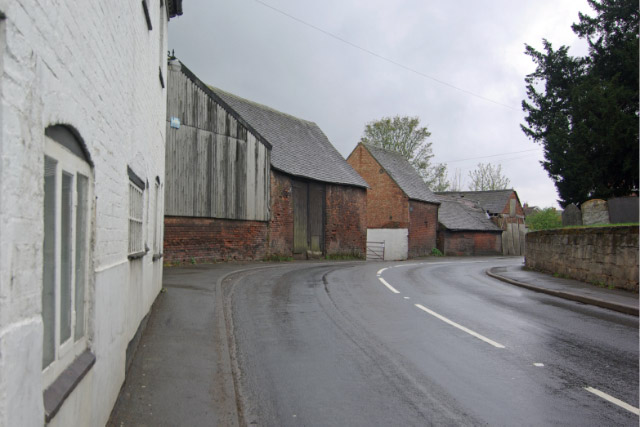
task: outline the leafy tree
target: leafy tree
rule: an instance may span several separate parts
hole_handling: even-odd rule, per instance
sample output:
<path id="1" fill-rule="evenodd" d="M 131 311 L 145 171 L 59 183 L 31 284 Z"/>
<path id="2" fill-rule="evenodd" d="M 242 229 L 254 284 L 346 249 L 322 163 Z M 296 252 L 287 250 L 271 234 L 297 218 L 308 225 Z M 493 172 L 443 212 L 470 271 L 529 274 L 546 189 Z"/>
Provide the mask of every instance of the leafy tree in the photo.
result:
<path id="1" fill-rule="evenodd" d="M 448 191 L 462 191 L 463 189 L 463 182 L 462 171 L 459 169 L 455 169 L 453 172 L 449 181 L 449 186 Z M 448 190 L 443 190 L 446 191 Z"/>
<path id="2" fill-rule="evenodd" d="M 447 166 L 443 164 L 432 164 L 431 159 L 433 158 L 432 143 L 426 141 L 431 134 L 426 127 L 420 127 L 419 117 L 396 116 L 394 117 L 386 117 L 367 123 L 360 142 L 366 143 L 399 153 L 408 160 L 421 176 L 429 188 L 435 191 L 445 191 L 450 187 L 446 178 Z"/>
<path id="3" fill-rule="evenodd" d="M 531 230 L 541 230 L 557 228 L 562 228 L 562 221 L 561 214 L 555 208 L 549 207 L 538 211 L 526 217 L 526 226 Z"/>
<path id="4" fill-rule="evenodd" d="M 501 165 L 494 166 L 490 163 L 485 164 L 479 163 L 476 169 L 470 172 L 469 173 L 470 182 L 469 189 L 473 191 L 500 190 L 508 188 L 510 184 L 510 180 L 502 175 Z"/>
<path id="5" fill-rule="evenodd" d="M 543 146 L 545 160 L 541 162 L 556 186 L 562 207 L 572 203 L 579 204 L 591 198 L 606 198 L 628 194 L 638 187 L 638 46 L 639 14 L 637 0 L 589 0 L 589 4 L 596 12 L 595 18 L 579 13 L 579 23 L 572 24 L 573 31 L 589 43 L 589 55 L 585 57 L 571 57 L 567 46 L 554 50 L 550 42 L 543 39 L 544 52 L 539 52 L 527 44 L 525 53 L 537 64 L 537 69 L 525 78 L 528 101 L 522 101 L 526 124 L 520 126 L 528 137 Z"/>

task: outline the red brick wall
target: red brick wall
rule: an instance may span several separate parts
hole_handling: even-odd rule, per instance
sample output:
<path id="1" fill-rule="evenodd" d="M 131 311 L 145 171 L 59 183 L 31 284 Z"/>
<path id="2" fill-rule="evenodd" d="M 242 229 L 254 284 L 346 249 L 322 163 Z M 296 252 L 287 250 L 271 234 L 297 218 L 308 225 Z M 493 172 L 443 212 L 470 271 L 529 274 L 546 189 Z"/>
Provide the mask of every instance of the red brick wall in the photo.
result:
<path id="1" fill-rule="evenodd" d="M 263 259 L 266 253 L 266 248 L 264 244 L 267 234 L 267 222 L 205 218 L 181 217 L 165 217 L 164 258 L 165 262 L 189 262 L 193 260 L 197 262 L 227 260 L 252 260 Z"/>
<path id="2" fill-rule="evenodd" d="M 439 230 L 437 238 L 438 242 L 438 249 L 445 255 L 502 255 L 502 232 L 466 231 L 459 231 Z"/>
<path id="3" fill-rule="evenodd" d="M 346 161 L 363 177 L 370 187 L 367 191 L 367 228 L 409 228 L 409 201 L 402 191 L 388 174 L 362 145 L 358 145 Z"/>
<path id="4" fill-rule="evenodd" d="M 192 258 L 196 261 L 241 260 L 258 260 L 270 255 L 293 256 L 293 206 L 292 181 L 290 176 L 271 170 L 271 220 L 268 222 L 186 217 L 165 217 L 164 261 L 171 262 L 191 262 Z M 354 254 L 364 255 L 366 251 L 366 190 L 358 187 L 326 184 L 325 254 Z"/>
<path id="5" fill-rule="evenodd" d="M 366 252 L 366 240 L 367 226 L 366 222 L 367 202 L 367 193 L 365 188 L 326 184 L 325 243 L 325 254 L 354 254 L 365 256 Z"/>
<path id="6" fill-rule="evenodd" d="M 266 245 L 270 254 L 289 256 L 293 256 L 293 204 L 292 183 L 291 178 L 287 175 L 271 170 L 271 219 L 269 224 L 268 241 Z"/>
<path id="7" fill-rule="evenodd" d="M 411 200 L 409 203 L 409 224 L 408 257 L 417 257 L 427 255 L 431 253 L 432 249 L 436 247 L 436 235 L 438 212 L 438 205 Z"/>

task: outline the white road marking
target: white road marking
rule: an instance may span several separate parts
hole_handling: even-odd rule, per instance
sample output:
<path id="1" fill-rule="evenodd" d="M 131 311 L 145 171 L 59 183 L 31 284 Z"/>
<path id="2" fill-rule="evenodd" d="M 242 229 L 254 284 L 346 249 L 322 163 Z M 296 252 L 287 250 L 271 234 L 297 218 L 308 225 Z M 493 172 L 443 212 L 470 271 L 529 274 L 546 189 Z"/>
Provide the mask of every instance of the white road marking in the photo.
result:
<path id="1" fill-rule="evenodd" d="M 387 282 L 381 277 L 379 277 L 379 279 L 388 289 L 397 294 L 399 293 L 401 293 L 397 290 Z"/>
<path id="2" fill-rule="evenodd" d="M 452 261 L 430 262 L 416 263 L 402 264 L 396 265 L 393 267 L 398 268 L 411 266 L 415 266 L 419 265 L 422 266 L 439 265 L 454 264 L 458 265 L 463 264 L 487 263 L 493 262 L 492 260 L 488 261 L 467 261 L 463 262 L 457 261 Z"/>
<path id="3" fill-rule="evenodd" d="M 405 295 L 404 299 L 408 299 L 406 300 L 410 299 L 410 297 L 406 297 Z"/>
<path id="4" fill-rule="evenodd" d="M 534 366 L 539 367 L 544 367 L 544 364 L 542 363 L 533 363 Z"/>
<path id="5" fill-rule="evenodd" d="M 597 389 L 590 387 L 584 387 L 584 389 L 602 398 L 603 399 L 608 401 L 635 414 L 636 415 L 640 415 L 640 409 L 626 403 Z"/>
<path id="6" fill-rule="evenodd" d="M 376 274 L 379 276 L 386 270 L 389 268 L 383 268 L 379 270 Z"/>
<path id="7" fill-rule="evenodd" d="M 415 306 L 433 316 L 473 336 L 497 348 L 505 349 L 505 346 L 496 342 L 473 331 L 433 311 L 427 308 L 420 304 L 415 304 Z"/>

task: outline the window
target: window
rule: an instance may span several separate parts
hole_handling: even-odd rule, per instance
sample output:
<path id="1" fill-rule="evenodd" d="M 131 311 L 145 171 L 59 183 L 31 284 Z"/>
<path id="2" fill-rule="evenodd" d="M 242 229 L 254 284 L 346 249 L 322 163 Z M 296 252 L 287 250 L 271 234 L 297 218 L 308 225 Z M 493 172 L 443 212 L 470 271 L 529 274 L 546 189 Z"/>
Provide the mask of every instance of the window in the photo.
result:
<path id="1" fill-rule="evenodd" d="M 145 183 L 128 167 L 129 181 L 129 216 L 128 239 L 128 248 L 129 258 L 139 258 L 146 254 L 143 231 L 144 195 Z"/>
<path id="2" fill-rule="evenodd" d="M 162 70 L 164 65 L 167 61 L 167 55 L 165 54 L 164 43 L 164 26 L 166 25 L 167 17 L 164 6 L 163 0 L 159 0 L 159 19 L 158 23 L 159 29 L 159 76 L 161 85 L 164 90 L 165 86 Z"/>
<path id="3" fill-rule="evenodd" d="M 162 257 L 163 243 L 162 235 L 163 225 L 163 212 L 162 189 L 161 183 L 159 177 L 156 177 L 155 188 L 155 203 L 154 218 L 155 216 L 154 225 L 154 234 L 153 243 L 154 261 Z"/>
<path id="4" fill-rule="evenodd" d="M 86 302 L 89 267 L 92 172 L 85 153 L 75 136 L 66 127 L 57 125 L 47 128 L 45 135 L 44 182 L 44 212 L 43 271 L 42 312 L 44 329 L 42 362 L 45 385 L 49 385 L 86 347 L 87 306 Z"/>

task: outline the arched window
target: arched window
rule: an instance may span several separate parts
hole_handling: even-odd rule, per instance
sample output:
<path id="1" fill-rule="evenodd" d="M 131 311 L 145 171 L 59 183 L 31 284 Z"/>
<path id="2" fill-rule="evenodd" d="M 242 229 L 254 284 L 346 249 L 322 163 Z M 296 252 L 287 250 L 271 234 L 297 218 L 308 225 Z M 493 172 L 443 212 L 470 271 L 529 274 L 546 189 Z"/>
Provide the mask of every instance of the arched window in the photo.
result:
<path id="1" fill-rule="evenodd" d="M 54 125 L 45 129 L 44 185 L 44 234 L 42 311 L 44 330 L 43 353 L 43 368 L 45 387 L 53 381 L 87 346 L 86 334 L 87 328 L 87 285 L 89 281 L 90 225 L 92 202 L 92 163 L 82 142 L 73 128 L 62 125 Z"/>

